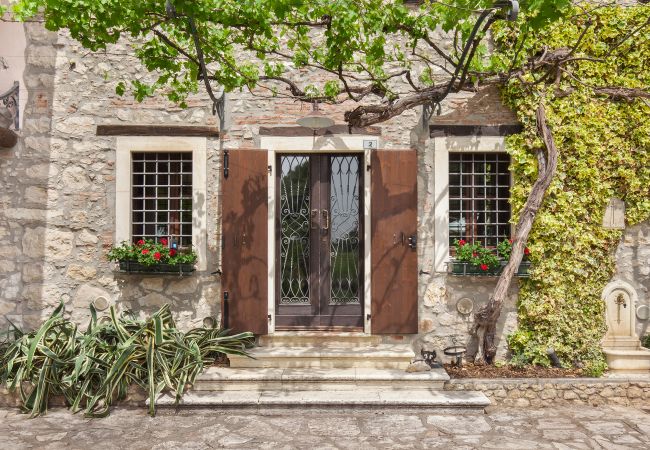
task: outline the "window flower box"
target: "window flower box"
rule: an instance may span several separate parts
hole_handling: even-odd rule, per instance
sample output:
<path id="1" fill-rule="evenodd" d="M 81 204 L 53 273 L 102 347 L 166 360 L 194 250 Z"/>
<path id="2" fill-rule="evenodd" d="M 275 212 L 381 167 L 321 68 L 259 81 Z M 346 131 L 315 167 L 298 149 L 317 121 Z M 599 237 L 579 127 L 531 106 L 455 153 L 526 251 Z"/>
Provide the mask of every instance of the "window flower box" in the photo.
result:
<path id="1" fill-rule="evenodd" d="M 455 244 L 455 250 L 456 258 L 448 263 L 449 271 L 452 275 L 481 276 L 499 276 L 507 264 L 512 248 L 512 240 L 504 240 L 498 246 L 495 254 L 493 249 L 485 248 L 478 244 L 469 244 L 463 240 L 458 240 Z M 518 277 L 529 277 L 531 264 L 527 257 L 531 254 L 527 246 L 524 251 L 524 259 L 520 264 L 514 275 Z"/>
<path id="2" fill-rule="evenodd" d="M 168 264 L 164 263 L 153 265 L 146 265 L 133 260 L 123 260 L 119 262 L 119 269 L 121 272 L 133 274 L 169 274 L 188 275 L 195 271 L 195 268 L 193 264 Z"/>
<path id="3" fill-rule="evenodd" d="M 454 275 L 477 276 L 498 276 L 501 272 L 502 266 L 490 267 L 486 269 L 482 269 L 479 265 L 468 262 L 460 261 L 453 261 L 449 261 L 450 273 Z"/>
<path id="4" fill-rule="evenodd" d="M 449 273 L 456 276 L 490 276 L 495 277 L 500 275 L 507 263 L 507 261 L 501 261 L 499 266 L 490 268 L 489 266 L 487 270 L 482 270 L 480 266 L 467 262 L 453 260 L 448 263 L 449 269 Z M 522 261 L 519 266 L 517 272 L 515 272 L 515 276 L 522 278 L 528 278 L 530 275 L 530 269 L 531 265 L 530 261 Z"/>
<path id="5" fill-rule="evenodd" d="M 160 238 L 155 242 L 151 240 L 138 240 L 136 244 L 123 243 L 119 246 L 111 249 L 108 254 L 108 260 L 117 262 L 120 272 L 134 274 L 167 274 L 188 275 L 195 271 L 195 266 L 197 255 L 189 248 L 185 249 L 169 248 L 167 238 Z"/>

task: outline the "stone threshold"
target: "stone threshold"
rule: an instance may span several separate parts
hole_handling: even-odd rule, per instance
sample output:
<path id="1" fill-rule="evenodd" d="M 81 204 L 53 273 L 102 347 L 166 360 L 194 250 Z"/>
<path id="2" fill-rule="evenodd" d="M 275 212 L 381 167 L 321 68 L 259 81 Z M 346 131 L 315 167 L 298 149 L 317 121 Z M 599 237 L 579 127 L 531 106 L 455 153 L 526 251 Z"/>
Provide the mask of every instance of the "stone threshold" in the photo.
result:
<path id="1" fill-rule="evenodd" d="M 284 408 L 303 407 L 326 408 L 356 408 L 360 407 L 395 408 L 455 409 L 465 411 L 473 410 L 482 411 L 490 405 L 490 401 L 483 393 L 463 391 L 456 392 L 440 391 L 393 391 L 387 390 L 365 391 L 329 391 L 305 390 L 303 391 L 265 391 L 257 392 L 243 391 L 199 392 L 195 391 L 187 393 L 180 401 L 178 407 L 183 408 L 220 408 L 225 407 L 248 408 Z M 163 408 L 176 406 L 174 397 L 164 393 L 156 401 L 157 406 Z"/>
<path id="2" fill-rule="evenodd" d="M 381 388 L 388 390 L 429 390 L 433 389 L 442 390 L 445 382 L 449 380 L 449 376 L 444 369 L 440 368 L 428 372 L 408 373 L 400 369 L 380 369 L 358 368 L 332 369 L 278 368 L 236 368 L 210 367 L 198 377 L 193 387 L 194 391 L 226 391 L 247 390 L 251 391 L 274 390 L 333 390 L 338 391 L 371 390 Z"/>

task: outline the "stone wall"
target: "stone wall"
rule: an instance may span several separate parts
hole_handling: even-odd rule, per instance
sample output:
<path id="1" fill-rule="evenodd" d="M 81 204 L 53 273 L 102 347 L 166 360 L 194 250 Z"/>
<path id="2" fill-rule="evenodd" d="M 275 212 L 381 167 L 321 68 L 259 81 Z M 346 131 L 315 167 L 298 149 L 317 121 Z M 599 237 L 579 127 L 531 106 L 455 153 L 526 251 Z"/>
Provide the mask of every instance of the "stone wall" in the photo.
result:
<path id="1" fill-rule="evenodd" d="M 55 258 L 65 258 L 72 252 L 73 244 L 72 234 L 57 227 L 47 228 L 47 221 L 62 216 L 63 212 L 49 201 L 59 193 L 47 191 L 50 181 L 58 175 L 58 169 L 52 166 L 50 158 L 53 95 L 55 80 L 55 67 L 57 35 L 46 31 L 38 24 L 24 24 L 26 39 L 24 80 L 28 91 L 28 95 L 18 144 L 10 149 L 0 149 L 0 250 L 0 326 L 5 327 L 7 318 L 18 325 L 23 324 L 23 319 L 33 308 L 37 310 L 42 307 L 42 294 L 43 280 L 49 277 L 51 268 L 46 266 L 43 257 L 48 249 L 56 252 Z"/>
<path id="2" fill-rule="evenodd" d="M 638 296 L 638 303 L 636 307 L 643 305 L 650 305 L 650 220 L 626 229 L 616 252 L 616 271 L 615 280 L 622 280 L 632 285 Z M 650 320 L 639 320 L 637 316 L 636 329 L 637 335 L 640 337 L 650 333 Z"/>
<path id="3" fill-rule="evenodd" d="M 445 390 L 470 390 L 483 392 L 490 400 L 494 406 L 538 407 L 568 405 L 572 404 L 598 406 L 605 405 L 616 405 L 646 407 L 650 402 L 650 381 L 647 377 L 639 378 L 630 378 L 606 379 L 591 378 L 545 379 L 457 379 L 451 380 L 445 384 Z"/>
<path id="4" fill-rule="evenodd" d="M 0 326 L 4 326 L 4 317 L 30 328 L 37 326 L 61 300 L 66 302 L 68 313 L 81 322 L 87 319 L 87 304 L 101 296 L 119 309 L 145 314 L 168 302 L 183 329 L 200 324 L 205 316 L 219 316 L 221 294 L 219 276 L 210 274 L 220 268 L 220 148 L 257 148 L 260 126 L 290 126 L 309 111 L 307 105 L 285 98 L 261 98 L 238 92 L 228 95 L 226 126 L 219 139 L 208 139 L 208 270 L 189 278 L 128 276 L 116 273 L 104 256 L 115 238 L 115 138 L 96 136 L 96 125 L 140 123 L 178 125 L 217 125 L 217 118 L 211 114 L 207 95 L 201 94 L 188 99 L 189 108 L 181 109 L 159 97 L 139 102 L 114 94 L 117 82 L 124 79 L 151 77 L 137 63 L 128 44 L 122 42 L 94 55 L 64 34 L 47 33 L 39 24 L 25 24 L 27 39 L 25 78 L 29 93 L 21 139 L 14 149 L 0 152 L 0 240 Z M 472 318 L 456 312 L 456 302 L 465 296 L 474 299 L 476 309 L 486 302 L 497 280 L 493 279 L 449 276 L 433 272 L 434 237 L 434 161 L 427 128 L 421 125 L 421 110 L 412 110 L 382 125 L 381 143 L 384 148 L 416 148 L 419 156 L 418 181 L 418 235 L 420 335 L 387 337 L 386 341 L 410 341 L 418 350 L 422 345 L 439 351 L 455 342 L 471 344 L 468 334 Z M 446 99 L 436 123 L 486 124 L 513 123 L 512 113 L 501 106 L 496 92 L 482 92 L 476 95 L 464 93 Z M 516 327 L 516 289 L 514 285 L 500 322 L 499 358 L 506 357 L 505 335 Z M 337 106 L 322 106 L 323 112 L 342 124 L 343 112 L 353 107 L 351 103 Z M 645 276 L 647 290 L 647 270 L 629 276 Z"/>

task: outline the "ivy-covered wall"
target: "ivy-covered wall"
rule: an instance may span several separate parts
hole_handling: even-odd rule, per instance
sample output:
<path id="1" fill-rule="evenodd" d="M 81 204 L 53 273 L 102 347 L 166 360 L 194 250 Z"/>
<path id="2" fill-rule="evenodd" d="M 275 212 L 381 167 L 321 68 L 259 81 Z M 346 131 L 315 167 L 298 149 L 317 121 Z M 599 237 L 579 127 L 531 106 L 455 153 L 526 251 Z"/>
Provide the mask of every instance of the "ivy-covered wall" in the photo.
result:
<path id="1" fill-rule="evenodd" d="M 588 19 L 585 15 L 570 15 L 551 26 L 535 33 L 503 25 L 494 35 L 500 50 L 495 56 L 496 63 L 509 64 L 515 54 L 529 55 L 549 49 L 572 48 L 580 41 L 573 54 L 576 58 L 564 67 L 559 78 L 541 79 L 552 67 L 544 66 L 510 82 L 503 90 L 504 101 L 514 109 L 526 129 L 508 141 L 516 181 L 512 191 L 513 211 L 520 211 L 536 177 L 535 147 L 542 146 L 535 129 L 535 110 L 540 102 L 544 103 L 559 153 L 558 171 L 535 221 L 529 240 L 535 270 L 531 279 L 522 283 L 518 305 L 519 329 L 509 337 L 509 344 L 516 360 L 521 363 L 549 364 L 546 349 L 552 346 L 565 364 L 583 365 L 587 373 L 599 375 L 606 366 L 599 344 L 606 330 L 601 293 L 615 271 L 614 253 L 622 236 L 621 231 L 603 229 L 602 221 L 606 206 L 612 196 L 624 199 L 626 206 L 626 224 L 630 226 L 649 219 L 650 212 L 650 100 L 623 101 L 597 96 L 593 87 L 618 86 L 647 89 L 650 84 L 650 39 L 643 24 L 650 20 L 650 5 L 631 9 L 612 7 L 594 9 L 590 14 L 591 24 L 581 41 L 580 35 Z M 523 42 L 523 51 L 516 52 Z"/>

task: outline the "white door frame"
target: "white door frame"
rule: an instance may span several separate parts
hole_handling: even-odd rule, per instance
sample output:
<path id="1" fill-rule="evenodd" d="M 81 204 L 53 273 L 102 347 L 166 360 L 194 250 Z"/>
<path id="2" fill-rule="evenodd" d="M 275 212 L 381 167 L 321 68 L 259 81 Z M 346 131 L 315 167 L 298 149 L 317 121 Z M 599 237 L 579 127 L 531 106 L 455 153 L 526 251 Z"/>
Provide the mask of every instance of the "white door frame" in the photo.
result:
<path id="1" fill-rule="evenodd" d="M 267 258 L 268 266 L 268 313 L 270 318 L 268 329 L 269 334 L 275 334 L 275 291 L 276 267 L 275 261 L 276 243 L 276 223 L 275 219 L 276 211 L 275 199 L 276 195 L 275 177 L 276 171 L 276 153 L 364 153 L 365 168 L 370 166 L 371 150 L 364 150 L 364 141 L 372 140 L 375 148 L 379 148 L 379 137 L 375 135 L 363 135 L 333 134 L 322 136 L 260 136 L 260 148 L 268 150 L 268 163 L 270 170 L 268 176 L 268 254 Z M 366 171 L 364 177 L 364 214 L 363 218 L 364 222 L 364 276 L 363 280 L 364 290 L 364 334 L 370 334 L 371 326 L 371 199 L 371 186 L 370 173 Z"/>

